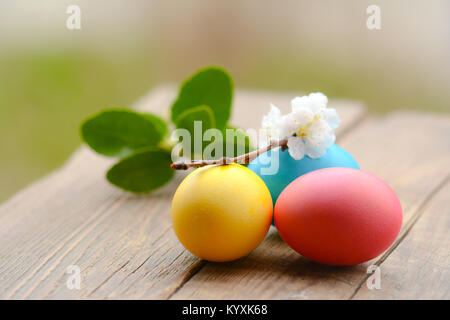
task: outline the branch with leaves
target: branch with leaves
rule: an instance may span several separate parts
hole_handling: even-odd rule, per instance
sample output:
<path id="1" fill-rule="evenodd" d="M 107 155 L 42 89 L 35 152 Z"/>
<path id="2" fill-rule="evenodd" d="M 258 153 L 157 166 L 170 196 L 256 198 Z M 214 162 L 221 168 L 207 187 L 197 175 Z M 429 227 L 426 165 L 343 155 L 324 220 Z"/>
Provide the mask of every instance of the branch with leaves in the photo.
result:
<path id="1" fill-rule="evenodd" d="M 137 193 L 150 192 L 161 187 L 173 178 L 174 171 L 171 167 L 171 150 L 174 143 L 168 139 L 168 123 L 156 115 L 124 109 L 108 109 L 92 116 L 84 121 L 81 125 L 80 131 L 82 139 L 96 152 L 104 156 L 120 158 L 107 172 L 106 177 L 109 182 L 122 189 Z M 171 107 L 171 115 L 170 120 L 176 128 L 187 129 L 194 137 L 194 121 L 202 121 L 202 132 L 214 128 L 223 132 L 227 129 L 237 130 L 228 124 L 231 113 L 233 90 L 232 80 L 226 71 L 217 67 L 209 67 L 199 71 L 183 83 L 179 91 L 177 98 Z M 231 144 L 235 150 L 239 150 L 233 136 L 233 141 L 228 141 L 225 137 L 222 142 L 224 146 Z M 245 144 L 244 154 L 252 150 L 247 136 Z"/>

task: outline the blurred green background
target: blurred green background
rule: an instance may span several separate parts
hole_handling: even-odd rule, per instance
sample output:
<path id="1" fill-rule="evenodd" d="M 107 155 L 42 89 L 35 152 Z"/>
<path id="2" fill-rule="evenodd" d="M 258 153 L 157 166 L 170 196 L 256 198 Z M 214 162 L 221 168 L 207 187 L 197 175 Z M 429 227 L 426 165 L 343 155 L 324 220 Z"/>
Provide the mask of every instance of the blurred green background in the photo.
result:
<path id="1" fill-rule="evenodd" d="M 369 31 L 366 26 L 368 1 L 264 1 L 260 0 L 238 1 L 142 1 L 108 0 L 87 1 L 43 0 L 39 1 L 17 0 L 0 0 L 0 178 L 0 203 L 29 183 L 63 164 L 80 143 L 78 128 L 80 122 L 90 114 L 103 108 L 129 106 L 154 86 L 164 82 L 179 82 L 201 67 L 213 64 L 227 68 L 239 87 L 303 92 L 322 91 L 330 97 L 344 97 L 365 101 L 372 112 L 385 112 L 397 109 L 418 109 L 430 112 L 450 112 L 450 69 L 448 65 L 450 53 L 450 3 L 446 1 L 376 1 L 381 9 L 381 30 Z M 81 30 L 67 30 L 66 25 L 68 4 L 78 4 L 81 9 Z"/>

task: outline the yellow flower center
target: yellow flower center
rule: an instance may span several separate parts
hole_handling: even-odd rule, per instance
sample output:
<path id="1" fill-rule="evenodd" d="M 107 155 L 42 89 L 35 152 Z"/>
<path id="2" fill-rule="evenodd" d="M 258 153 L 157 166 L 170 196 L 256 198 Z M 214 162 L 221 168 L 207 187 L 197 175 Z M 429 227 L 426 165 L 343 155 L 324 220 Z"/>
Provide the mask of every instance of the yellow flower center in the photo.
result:
<path id="1" fill-rule="evenodd" d="M 312 121 L 311 121 L 307 124 L 299 129 L 296 133 L 296 136 L 301 137 L 302 139 L 307 137 L 308 135 L 308 130 L 311 125 L 313 122 L 318 120 L 322 118 L 323 116 L 320 114 L 316 115 L 315 115 Z M 297 122 L 296 120 L 295 122 Z"/>

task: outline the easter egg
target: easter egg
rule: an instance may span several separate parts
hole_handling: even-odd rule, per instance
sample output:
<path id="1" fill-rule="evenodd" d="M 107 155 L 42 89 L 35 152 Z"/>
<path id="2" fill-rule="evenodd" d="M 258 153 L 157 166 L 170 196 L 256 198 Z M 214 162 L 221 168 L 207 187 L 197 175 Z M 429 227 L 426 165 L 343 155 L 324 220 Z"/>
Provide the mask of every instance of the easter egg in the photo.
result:
<path id="1" fill-rule="evenodd" d="M 242 165 L 230 164 L 231 165 L 208 166 L 196 169 L 185 178 L 178 188 L 173 198 L 171 215 L 174 230 L 179 240 L 185 248 L 199 258 L 210 261 L 221 262 L 235 260 L 248 254 L 259 245 L 266 235 L 270 226 L 273 215 L 273 206 L 269 190 L 262 180 L 253 172 Z"/>
<path id="2" fill-rule="evenodd" d="M 282 151 L 280 147 L 261 155 L 249 164 L 248 168 L 258 174 L 268 187 L 272 197 L 274 206 L 280 193 L 287 187 L 287 185 L 300 176 L 315 170 L 331 167 L 346 167 L 359 169 L 358 165 L 354 159 L 347 151 L 333 143 L 328 149 L 325 155 L 319 158 L 315 159 L 305 156 L 301 160 L 296 160 L 290 156 L 288 150 Z"/>
<path id="3" fill-rule="evenodd" d="M 369 173 L 359 170 L 348 168 L 328 168 L 311 172 L 298 178 L 288 185 L 280 195 L 275 205 L 274 218 L 276 226 L 281 237 L 290 247 L 305 257 L 317 262 L 330 265 L 354 265 L 373 259 L 386 250 L 395 240 L 400 230 L 402 222 L 402 210 L 400 202 L 395 193 L 384 181 Z"/>

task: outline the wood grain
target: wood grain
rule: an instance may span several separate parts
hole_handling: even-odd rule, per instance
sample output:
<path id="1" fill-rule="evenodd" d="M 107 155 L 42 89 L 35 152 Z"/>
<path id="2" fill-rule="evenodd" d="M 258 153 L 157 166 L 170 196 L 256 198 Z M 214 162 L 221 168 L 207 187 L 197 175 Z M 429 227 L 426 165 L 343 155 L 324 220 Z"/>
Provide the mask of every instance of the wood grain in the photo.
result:
<path id="1" fill-rule="evenodd" d="M 176 293 L 183 293 L 186 284 L 208 263 L 199 260 L 184 250 L 175 237 L 170 224 L 170 205 L 173 192 L 185 174 L 180 172 L 169 185 L 148 196 L 137 196 L 125 193 L 109 185 L 104 178 L 104 172 L 115 161 L 97 155 L 83 146 L 71 158 L 64 167 L 28 187 L 0 206 L 0 299 L 108 299 L 169 298 Z M 262 92 L 236 91 L 232 124 L 245 127 L 258 127 L 259 119 L 269 108 L 269 102 L 274 102 L 283 109 L 289 108 L 289 102 L 293 95 Z M 172 86 L 164 86 L 156 89 L 137 103 L 135 108 L 159 113 L 168 116 L 167 109 L 176 94 Z M 346 133 L 366 114 L 360 103 L 342 100 L 330 103 L 337 107 L 343 121 L 339 134 Z M 81 290 L 69 290 L 65 284 L 68 278 L 67 267 L 77 265 L 81 270 Z M 278 246 L 284 246 L 274 234 L 268 239 L 268 243 L 274 242 Z M 293 263 L 288 256 L 280 261 L 281 265 Z M 279 254 L 267 258 L 275 264 Z M 240 282 L 239 270 L 235 270 L 234 278 Z M 262 274 L 260 270 L 254 274 Z"/>
<path id="2" fill-rule="evenodd" d="M 348 299 L 356 295 L 366 278 L 367 268 L 370 264 L 379 264 L 385 260 L 388 264 L 391 251 L 402 239 L 406 231 L 411 229 L 421 210 L 435 195 L 450 172 L 450 147 L 448 143 L 450 132 L 450 117 L 402 111 L 377 118 L 369 118 L 338 142 L 358 160 L 362 169 L 373 173 L 388 182 L 394 189 L 400 198 L 404 212 L 403 228 L 397 241 L 385 255 L 370 262 L 352 267 L 329 267 L 316 264 L 297 254 L 282 241 L 274 229 L 263 243 L 247 257 L 237 261 L 225 264 L 208 263 L 170 298 L 177 299 Z M 438 269 L 436 273 L 444 273 L 443 269 Z M 419 263 L 415 268 L 421 268 Z"/>
<path id="3" fill-rule="evenodd" d="M 421 210 L 419 220 L 414 225 L 396 249 L 390 254 L 388 259 L 381 264 L 380 271 L 380 282 L 381 288 L 369 290 L 365 281 L 354 297 L 356 299 L 437 299 L 450 300 L 449 286 L 450 282 L 450 238 L 448 234 L 450 226 L 450 205 L 449 201 L 450 189 L 448 178 L 446 182 L 426 207 Z"/>

